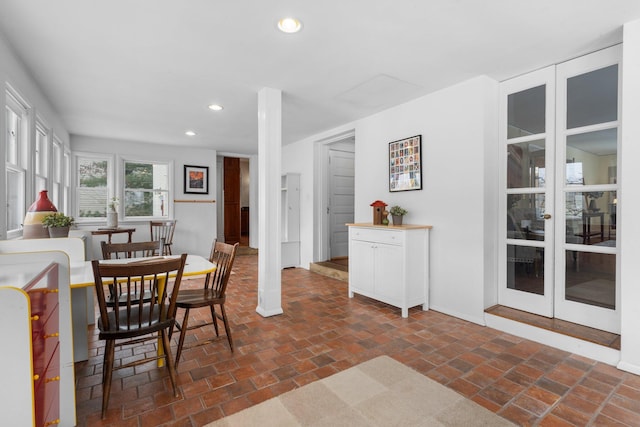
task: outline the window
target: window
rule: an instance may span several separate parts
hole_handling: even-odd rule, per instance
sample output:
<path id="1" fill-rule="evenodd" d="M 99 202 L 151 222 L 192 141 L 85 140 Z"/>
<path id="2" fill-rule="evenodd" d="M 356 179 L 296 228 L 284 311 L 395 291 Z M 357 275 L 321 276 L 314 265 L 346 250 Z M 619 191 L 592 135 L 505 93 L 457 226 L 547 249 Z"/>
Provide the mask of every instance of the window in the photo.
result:
<path id="1" fill-rule="evenodd" d="M 170 163 L 134 161 L 125 160 L 123 169 L 124 173 L 123 181 L 124 183 L 124 214 L 126 218 L 137 217 L 168 217 L 169 214 L 168 210 L 170 193 L 169 192 L 169 179 L 171 167 Z"/>
<path id="2" fill-rule="evenodd" d="M 6 216 L 7 238 L 18 237 L 25 214 L 25 200 L 28 152 L 27 137 L 28 108 L 11 90 L 6 91 L 6 121 L 7 125 L 6 142 L 6 184 L 7 206 Z"/>
<path id="3" fill-rule="evenodd" d="M 111 185 L 111 160 L 106 157 L 77 155 L 77 180 L 76 184 L 77 210 L 76 216 L 79 218 L 89 218 L 93 217 L 104 218 L 106 217 L 107 202 L 109 198 L 109 192 Z"/>
<path id="4" fill-rule="evenodd" d="M 70 152 L 66 150 L 63 153 L 62 185 L 63 192 L 62 196 L 64 212 L 71 212 L 70 197 L 70 189 L 71 183 L 70 174 L 71 170 L 70 161 Z"/>
<path id="5" fill-rule="evenodd" d="M 36 192 L 43 190 L 47 190 L 48 172 L 48 155 L 49 131 L 39 118 L 36 122 L 35 145 L 35 176 Z"/>
<path id="6" fill-rule="evenodd" d="M 63 163 L 62 152 L 63 154 L 63 149 L 61 141 L 54 135 L 52 158 L 52 174 L 51 178 L 52 182 L 52 191 L 50 199 L 60 212 L 68 212 L 63 205 L 62 196 L 62 185 Z"/>

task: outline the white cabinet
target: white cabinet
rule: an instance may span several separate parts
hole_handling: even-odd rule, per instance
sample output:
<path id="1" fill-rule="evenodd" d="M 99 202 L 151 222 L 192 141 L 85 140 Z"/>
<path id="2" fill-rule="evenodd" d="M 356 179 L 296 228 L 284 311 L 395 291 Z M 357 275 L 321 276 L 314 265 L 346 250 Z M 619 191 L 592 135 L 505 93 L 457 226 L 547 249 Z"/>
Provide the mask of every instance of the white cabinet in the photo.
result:
<path id="1" fill-rule="evenodd" d="M 281 254 L 282 262 L 282 268 L 293 267 L 297 267 L 300 263 L 300 174 L 289 173 L 282 176 L 281 197 L 281 210 L 282 250 Z"/>
<path id="2" fill-rule="evenodd" d="M 76 425 L 74 364 L 72 350 L 69 270 L 69 257 L 61 251 L 14 253 L 0 254 L 0 341 L 4 343 L 0 373 L 4 384 L 9 385 L 0 389 L 0 400 L 2 404 L 2 425 L 21 426 L 55 426 L 67 427 Z"/>
<path id="3" fill-rule="evenodd" d="M 350 299 L 356 293 L 390 304 L 401 309 L 402 317 L 408 317 L 408 308 L 421 304 L 424 310 L 428 310 L 429 246 L 429 231 L 432 226 L 420 225 L 380 226 L 369 224 L 349 224 L 349 295 Z"/>

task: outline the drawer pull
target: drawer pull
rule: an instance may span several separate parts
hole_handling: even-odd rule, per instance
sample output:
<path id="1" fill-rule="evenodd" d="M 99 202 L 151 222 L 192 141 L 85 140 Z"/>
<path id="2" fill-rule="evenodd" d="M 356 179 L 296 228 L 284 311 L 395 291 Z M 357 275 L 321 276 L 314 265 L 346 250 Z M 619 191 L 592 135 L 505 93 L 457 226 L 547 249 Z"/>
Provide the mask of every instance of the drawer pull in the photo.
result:
<path id="1" fill-rule="evenodd" d="M 59 333 L 57 332 L 50 334 L 44 334 L 44 336 L 42 336 L 46 339 L 49 338 L 58 337 L 59 335 Z"/>
<path id="2" fill-rule="evenodd" d="M 38 374 L 34 374 L 33 379 L 34 381 L 38 381 L 40 377 Z"/>
<path id="3" fill-rule="evenodd" d="M 45 379 L 46 384 L 47 383 L 56 381 L 60 381 L 60 376 L 56 376 L 54 377 Z"/>
<path id="4" fill-rule="evenodd" d="M 59 291 L 59 289 L 50 289 L 46 290 L 46 293 L 58 293 Z"/>
<path id="5" fill-rule="evenodd" d="M 38 316 L 40 315 L 35 315 L 31 317 L 31 321 L 38 321 L 40 317 Z"/>
<path id="6" fill-rule="evenodd" d="M 56 419 L 56 420 L 46 422 L 44 425 L 44 427 L 47 427 L 53 425 L 58 425 L 60 423 L 60 419 Z"/>

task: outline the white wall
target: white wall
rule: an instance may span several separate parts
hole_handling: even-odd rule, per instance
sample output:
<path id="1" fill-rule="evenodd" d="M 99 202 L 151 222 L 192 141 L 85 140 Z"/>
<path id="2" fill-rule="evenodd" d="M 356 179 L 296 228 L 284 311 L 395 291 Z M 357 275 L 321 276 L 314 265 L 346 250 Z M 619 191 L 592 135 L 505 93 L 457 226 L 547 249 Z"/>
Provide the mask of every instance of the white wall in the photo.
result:
<path id="1" fill-rule="evenodd" d="M 42 93 L 38 85 L 33 79 L 30 73 L 22 63 L 15 55 L 3 37 L 0 34 L 0 79 L 3 83 L 3 90 L 5 82 L 10 84 L 27 101 L 37 114 L 41 115 L 47 124 L 67 147 L 69 146 L 69 135 L 61 119 L 47 98 L 46 94 Z M 4 130 L 4 114 L 2 114 L 2 124 Z M 4 138 L 2 138 L 3 149 L 5 143 Z"/>
<path id="2" fill-rule="evenodd" d="M 434 309 L 484 325 L 483 311 L 488 304 L 495 303 L 496 285 L 496 269 L 497 167 L 497 82 L 485 77 L 479 77 L 341 127 L 283 147 L 283 172 L 301 172 L 301 265 L 306 268 L 313 258 L 314 233 L 313 214 L 314 191 L 318 191 L 319 183 L 314 182 L 313 157 L 319 153 L 314 143 L 356 127 L 355 222 L 372 222 L 371 203 L 379 198 L 390 205 L 397 204 L 409 209 L 405 222 L 434 225 L 431 235 L 431 305 Z M 422 134 L 423 190 L 391 193 L 388 189 L 388 142 L 419 134 Z"/>
<path id="3" fill-rule="evenodd" d="M 30 105 L 30 125 L 33 130 L 35 123 L 34 119 L 37 115 L 46 120 L 46 124 L 67 148 L 69 145 L 69 135 L 58 114 L 52 107 L 45 94 L 41 91 L 29 72 L 10 48 L 5 39 L 0 34 L 0 81 L 2 85 L 2 100 L 4 100 L 6 85 L 9 84 Z M 6 181 L 6 137 L 6 115 L 3 108 L 0 121 L 0 169 L 0 206 L 7 206 Z M 26 191 L 25 210 L 35 200 L 36 190 L 31 187 L 31 183 L 27 182 Z M 6 222 L 4 216 L 0 223 L 0 239 L 6 238 Z"/>
<path id="4" fill-rule="evenodd" d="M 624 25 L 624 37 L 622 71 L 623 76 L 622 117 L 622 134 L 620 170 L 622 189 L 618 197 L 618 229 L 620 252 L 621 314 L 621 357 L 620 368 L 640 375 L 640 335 L 638 331 L 640 324 L 640 287 L 638 283 L 638 259 L 640 259 L 640 222 L 637 214 L 640 210 L 640 193 L 637 189 L 637 185 L 640 181 L 640 169 L 637 164 L 640 157 L 640 123 L 638 119 L 640 115 L 640 20 Z"/>
<path id="5" fill-rule="evenodd" d="M 379 199 L 390 205 L 401 205 L 409 211 L 403 221 L 410 223 L 434 225 L 431 231 L 431 276 L 430 305 L 433 309 L 478 323 L 484 324 L 485 284 L 490 288 L 496 288 L 495 274 L 486 269 L 496 263 L 495 251 L 486 252 L 485 240 L 489 238 L 489 247 L 495 239 L 495 229 L 490 228 L 498 206 L 485 203 L 497 189 L 496 181 L 487 174 L 487 168 L 495 170 L 496 156 L 487 158 L 497 144 L 497 138 L 487 140 L 497 129 L 497 83 L 485 77 L 479 77 L 361 120 L 356 127 L 355 222 L 371 222 L 370 202 Z M 418 134 L 422 135 L 423 190 L 388 193 L 388 142 Z"/>
<path id="6" fill-rule="evenodd" d="M 173 161 L 174 172 L 173 179 L 173 198 L 177 200 L 215 200 L 217 184 L 216 163 L 216 151 L 211 149 L 173 146 L 79 136 L 74 135 L 71 139 L 71 147 L 73 152 L 83 152 L 104 153 L 116 156 L 116 163 L 120 161 L 119 155 L 149 160 L 168 161 Z M 212 241 L 217 234 L 216 203 L 174 203 L 170 206 L 171 216 L 178 220 L 174 236 L 172 252 L 177 253 L 187 252 L 208 257 Z M 184 165 L 209 166 L 209 194 L 184 194 Z M 150 238 L 148 221 L 136 222 L 125 222 L 119 221 L 119 225 L 136 227 L 136 231 L 133 236 L 134 241 L 144 241 Z M 93 249 L 94 256 L 100 253 L 98 240 L 94 238 Z M 92 223 L 79 227 L 82 229 L 95 228 L 102 223 Z"/>

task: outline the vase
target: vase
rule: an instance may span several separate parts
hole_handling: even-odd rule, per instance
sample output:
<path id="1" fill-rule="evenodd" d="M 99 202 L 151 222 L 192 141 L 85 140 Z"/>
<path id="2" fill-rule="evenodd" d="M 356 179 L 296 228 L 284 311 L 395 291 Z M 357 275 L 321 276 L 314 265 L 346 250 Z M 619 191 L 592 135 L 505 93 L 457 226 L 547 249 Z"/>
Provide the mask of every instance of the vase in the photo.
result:
<path id="1" fill-rule="evenodd" d="M 107 222 L 106 226 L 109 228 L 114 228 L 114 229 L 118 227 L 118 213 L 114 211 L 109 211 L 111 212 L 107 212 Z"/>
<path id="2" fill-rule="evenodd" d="M 53 204 L 48 197 L 47 190 L 42 190 L 34 203 L 30 207 L 28 210 L 23 223 L 23 239 L 49 238 L 49 232 L 46 227 L 43 226 L 42 221 L 45 217 L 57 211 L 56 207 Z"/>
<path id="3" fill-rule="evenodd" d="M 402 215 L 392 215 L 393 223 L 393 225 L 402 225 L 403 217 Z"/>
<path id="4" fill-rule="evenodd" d="M 70 228 L 71 227 L 67 226 L 65 227 L 49 227 L 48 229 L 49 237 L 52 238 L 57 238 L 68 237 Z"/>

